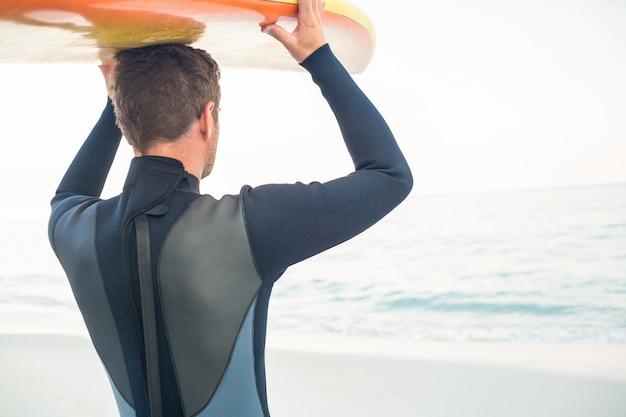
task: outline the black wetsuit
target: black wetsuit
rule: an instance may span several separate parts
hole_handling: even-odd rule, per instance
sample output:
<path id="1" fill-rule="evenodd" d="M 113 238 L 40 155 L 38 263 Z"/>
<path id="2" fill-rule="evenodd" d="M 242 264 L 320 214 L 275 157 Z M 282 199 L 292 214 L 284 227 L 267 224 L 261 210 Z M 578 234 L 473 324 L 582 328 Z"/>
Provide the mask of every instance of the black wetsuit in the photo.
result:
<path id="1" fill-rule="evenodd" d="M 269 416 L 266 397 L 264 355 L 267 309 L 272 286 L 286 268 L 357 235 L 383 217 L 407 196 L 412 186 L 411 172 L 385 121 L 325 45 L 302 63 L 320 88 L 336 116 L 356 170 L 349 175 L 326 183 L 270 185 L 242 188 L 240 194 L 216 199 L 199 193 L 199 180 L 185 172 L 180 161 L 159 157 L 142 157 L 133 159 L 122 194 L 106 201 L 99 198 L 121 137 L 110 102 L 65 175 L 52 202 L 49 236 L 53 247 L 70 280 L 71 286 L 97 351 L 109 375 L 122 416 L 150 416 L 147 369 L 142 320 L 142 300 L 137 261 L 148 260 L 152 281 L 154 310 L 163 416 L 205 416 L 254 417 Z M 145 238 L 149 232 L 148 255 L 138 256 L 137 242 Z M 149 227 L 136 226 L 141 217 Z"/>

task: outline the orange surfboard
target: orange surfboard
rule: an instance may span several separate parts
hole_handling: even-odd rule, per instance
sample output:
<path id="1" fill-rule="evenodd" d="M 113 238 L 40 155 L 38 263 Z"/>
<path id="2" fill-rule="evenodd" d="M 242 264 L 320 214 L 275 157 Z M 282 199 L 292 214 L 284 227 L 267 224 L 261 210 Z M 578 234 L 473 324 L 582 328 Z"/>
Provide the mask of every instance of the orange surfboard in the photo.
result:
<path id="1" fill-rule="evenodd" d="M 277 22 L 289 30 L 295 26 L 298 0 L 0 0 L 0 62 L 35 63 L 50 63 L 65 62 L 96 63 L 109 58 L 118 50 L 160 43 L 185 43 L 204 49 L 211 53 L 222 66 L 293 70 L 299 67 L 280 44 L 269 36 L 261 33 L 259 24 Z M 327 38 L 335 53 L 351 73 L 357 73 L 365 70 L 373 54 L 375 43 L 374 30 L 368 17 L 356 7 L 344 0 L 327 0 L 323 19 Z"/>

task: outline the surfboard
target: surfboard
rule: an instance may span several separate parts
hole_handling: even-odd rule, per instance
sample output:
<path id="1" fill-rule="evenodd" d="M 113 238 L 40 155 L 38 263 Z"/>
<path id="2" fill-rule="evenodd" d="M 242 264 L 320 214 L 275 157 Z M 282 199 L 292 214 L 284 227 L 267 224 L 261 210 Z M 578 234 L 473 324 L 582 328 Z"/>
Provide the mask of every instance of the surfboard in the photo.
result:
<path id="1" fill-rule="evenodd" d="M 297 0 L 0 0 L 0 63 L 56 63 L 61 62 L 96 63 L 111 58 L 117 50 L 161 43 L 183 43 L 207 50 L 223 66 L 291 70 L 297 69 L 298 65 L 275 39 L 260 32 L 259 25 L 277 22 L 290 31 L 296 25 Z M 334 52 L 351 73 L 364 72 L 372 57 L 375 45 L 374 29 L 368 16 L 346 0 L 327 0 L 323 19 L 326 36 Z"/>

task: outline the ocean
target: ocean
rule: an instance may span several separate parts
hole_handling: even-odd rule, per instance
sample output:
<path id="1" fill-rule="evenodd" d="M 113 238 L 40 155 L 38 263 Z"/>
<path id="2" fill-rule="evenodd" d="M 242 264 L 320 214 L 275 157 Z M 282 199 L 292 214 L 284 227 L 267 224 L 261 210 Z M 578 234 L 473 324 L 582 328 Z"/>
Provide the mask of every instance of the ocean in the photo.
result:
<path id="1" fill-rule="evenodd" d="M 563 343 L 626 343 L 626 185 L 597 186 L 447 195 L 411 195 L 401 206 L 372 228 L 354 239 L 289 269 L 276 285 L 270 306 L 269 329 L 364 336 L 403 340 Z M 87 335 L 66 279 L 47 242 L 47 211 L 37 210 L 7 212 L 5 207 L 0 223 L 0 333 L 53 333 Z"/>

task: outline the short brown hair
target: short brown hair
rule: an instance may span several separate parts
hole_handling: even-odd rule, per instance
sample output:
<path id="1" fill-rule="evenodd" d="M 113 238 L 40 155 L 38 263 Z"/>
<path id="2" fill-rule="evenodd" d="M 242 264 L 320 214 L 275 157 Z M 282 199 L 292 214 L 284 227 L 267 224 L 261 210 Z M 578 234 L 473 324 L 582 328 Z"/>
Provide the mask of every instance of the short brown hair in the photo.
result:
<path id="1" fill-rule="evenodd" d="M 112 87 L 112 93 L 118 124 L 129 143 L 142 154 L 156 141 L 174 141 L 186 132 L 194 121 L 200 117 L 207 103 L 211 101 L 215 103 L 213 117 L 217 123 L 219 103 L 221 96 L 219 83 L 220 73 L 219 66 L 206 51 L 179 44 L 164 44 L 120 51 L 116 56 L 117 63 Z"/>

